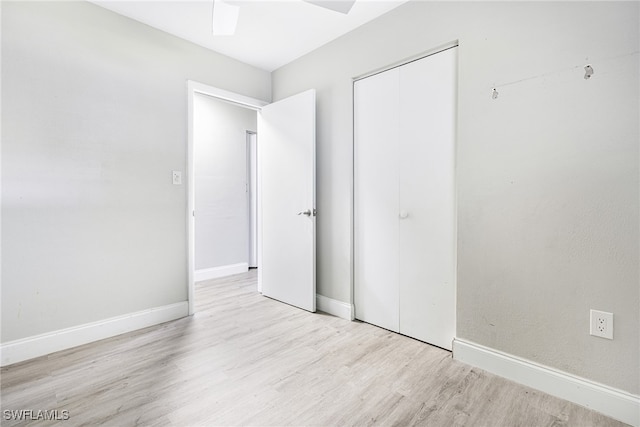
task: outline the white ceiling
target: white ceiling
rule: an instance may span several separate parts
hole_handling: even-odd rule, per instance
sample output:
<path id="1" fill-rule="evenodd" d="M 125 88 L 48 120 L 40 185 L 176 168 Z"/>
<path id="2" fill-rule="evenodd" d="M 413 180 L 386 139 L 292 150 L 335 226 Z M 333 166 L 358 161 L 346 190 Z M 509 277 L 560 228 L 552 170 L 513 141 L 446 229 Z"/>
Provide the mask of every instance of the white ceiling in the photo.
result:
<path id="1" fill-rule="evenodd" d="M 212 16 L 213 0 L 135 0 L 129 1 L 107 0 L 90 0 L 92 3 L 215 51 L 268 71 L 272 71 L 397 7 L 408 0 L 357 0 L 350 12 L 346 15 L 300 0 L 229 0 L 228 3 L 240 5 L 239 16 L 236 32 L 231 36 L 213 36 L 212 31 Z"/>

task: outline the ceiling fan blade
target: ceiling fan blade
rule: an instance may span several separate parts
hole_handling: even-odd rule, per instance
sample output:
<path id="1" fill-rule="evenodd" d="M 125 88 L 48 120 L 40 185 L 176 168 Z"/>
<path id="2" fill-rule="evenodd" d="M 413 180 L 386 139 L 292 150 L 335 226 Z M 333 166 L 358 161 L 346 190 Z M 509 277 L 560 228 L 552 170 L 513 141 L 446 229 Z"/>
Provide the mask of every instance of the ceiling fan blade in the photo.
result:
<path id="1" fill-rule="evenodd" d="M 229 4 L 222 0 L 213 0 L 212 29 L 214 35 L 233 35 L 236 29 L 239 13 L 239 6 Z"/>
<path id="2" fill-rule="evenodd" d="M 356 0 L 303 0 L 312 4 L 328 9 L 345 14 L 348 14 L 351 9 L 355 3 Z"/>

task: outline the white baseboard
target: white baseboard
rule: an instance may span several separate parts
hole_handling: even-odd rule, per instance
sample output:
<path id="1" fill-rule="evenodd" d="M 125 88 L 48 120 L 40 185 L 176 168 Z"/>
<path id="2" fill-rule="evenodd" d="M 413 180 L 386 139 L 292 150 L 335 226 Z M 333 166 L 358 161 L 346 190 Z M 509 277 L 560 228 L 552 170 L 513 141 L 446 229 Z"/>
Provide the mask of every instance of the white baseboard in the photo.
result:
<path id="1" fill-rule="evenodd" d="M 227 276 L 247 272 L 249 268 L 248 263 L 239 263 L 235 264 L 211 268 L 196 270 L 195 273 L 194 278 L 196 282 L 201 281 L 207 280 L 214 279 Z"/>
<path id="2" fill-rule="evenodd" d="M 575 403 L 636 427 L 640 425 L 640 397 L 593 382 L 556 369 L 537 364 L 493 349 L 459 339 L 455 339 L 453 343 L 453 357 L 457 360 L 482 369 L 518 383 L 537 389 L 546 393 Z"/>
<path id="3" fill-rule="evenodd" d="M 316 297 L 316 309 L 323 312 L 345 319 L 349 320 L 353 320 L 353 312 L 352 305 L 344 302 L 333 299 L 317 294 Z"/>
<path id="4" fill-rule="evenodd" d="M 43 334 L 0 344 L 0 366 L 5 366 L 96 341 L 184 317 L 188 315 L 188 304 L 187 301 L 154 308 L 116 317 Z"/>

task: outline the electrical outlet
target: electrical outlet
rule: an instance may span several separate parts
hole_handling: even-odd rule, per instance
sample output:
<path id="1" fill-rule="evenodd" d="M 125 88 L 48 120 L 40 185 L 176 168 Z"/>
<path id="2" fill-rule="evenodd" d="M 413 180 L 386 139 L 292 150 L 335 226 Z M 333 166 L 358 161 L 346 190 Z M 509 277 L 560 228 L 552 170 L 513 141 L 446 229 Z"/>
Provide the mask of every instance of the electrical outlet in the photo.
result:
<path id="1" fill-rule="evenodd" d="M 613 339 L 613 314 L 611 313 L 595 310 L 591 309 L 590 312 L 590 335 L 596 336 L 609 339 Z"/>

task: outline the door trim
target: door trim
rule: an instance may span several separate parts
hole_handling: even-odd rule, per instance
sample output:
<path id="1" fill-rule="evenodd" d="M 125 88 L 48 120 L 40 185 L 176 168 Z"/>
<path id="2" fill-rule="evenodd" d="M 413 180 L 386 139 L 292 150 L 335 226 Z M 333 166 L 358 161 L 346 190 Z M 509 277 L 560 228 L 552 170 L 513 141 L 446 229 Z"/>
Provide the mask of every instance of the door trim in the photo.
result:
<path id="1" fill-rule="evenodd" d="M 257 226 L 258 222 L 257 217 L 258 208 L 257 203 L 257 196 L 258 180 L 257 175 L 258 171 L 257 164 L 257 132 L 246 130 L 246 137 L 247 167 L 247 215 L 249 235 L 249 243 L 248 268 L 257 268 L 258 264 L 257 247 L 257 237 L 258 233 Z"/>
<path id="2" fill-rule="evenodd" d="M 194 152 L 194 130 L 193 121 L 194 97 L 196 93 L 201 94 L 238 105 L 247 108 L 258 111 L 269 103 L 264 101 L 239 94 L 211 86 L 191 80 L 187 80 L 188 124 L 187 153 L 187 209 L 186 213 L 187 241 L 187 260 L 188 274 L 187 289 L 188 315 L 194 314 L 195 272 L 195 193 Z M 258 204 L 260 203 L 259 190 L 258 188 Z M 260 256 L 257 261 L 260 263 Z"/>

